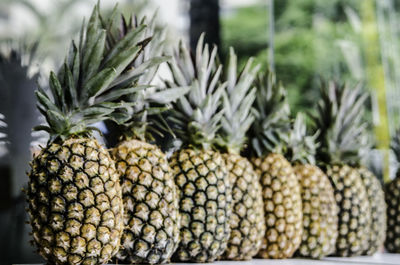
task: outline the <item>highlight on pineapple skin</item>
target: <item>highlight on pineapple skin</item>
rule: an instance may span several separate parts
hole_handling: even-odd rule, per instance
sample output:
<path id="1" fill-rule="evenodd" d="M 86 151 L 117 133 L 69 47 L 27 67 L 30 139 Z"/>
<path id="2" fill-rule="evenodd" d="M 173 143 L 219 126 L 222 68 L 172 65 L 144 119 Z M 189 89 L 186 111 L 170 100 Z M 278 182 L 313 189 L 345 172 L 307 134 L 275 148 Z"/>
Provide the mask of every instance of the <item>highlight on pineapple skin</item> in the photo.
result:
<path id="1" fill-rule="evenodd" d="M 170 258 L 177 246 L 179 239 L 179 226 L 180 218 L 178 210 L 177 190 L 173 180 L 171 169 L 168 164 L 166 157 L 158 147 L 138 140 L 128 140 L 121 143 L 112 151 L 116 164 L 117 170 L 120 176 L 124 206 L 124 221 L 125 229 L 121 241 L 121 249 L 116 256 L 121 262 L 136 263 L 147 263 L 152 264 L 169 262 Z"/>
<path id="2" fill-rule="evenodd" d="M 231 229 L 231 233 L 226 250 L 220 259 L 237 260 L 249 260 L 256 255 L 261 247 L 262 242 L 266 229 L 264 215 L 264 205 L 262 199 L 262 195 L 261 186 L 259 182 L 259 177 L 255 172 L 252 165 L 247 159 L 236 154 L 223 154 L 229 174 L 230 180 L 232 187 L 232 214 L 229 220 Z"/>
<path id="3" fill-rule="evenodd" d="M 300 183 L 302 199 L 303 219 L 303 230 L 302 241 L 300 246 L 296 253 L 297 256 L 305 257 L 309 257 L 317 259 L 333 254 L 338 234 L 338 219 L 337 215 L 339 210 L 336 203 L 332 186 L 328 178 L 322 170 L 314 165 L 307 164 L 303 165 L 297 165 L 293 167 Z"/>
<path id="4" fill-rule="evenodd" d="M 336 243 L 336 250 L 334 254 L 336 256 L 348 257 L 361 255 L 364 251 L 369 238 L 371 221 L 371 210 L 366 190 L 360 175 L 356 169 L 346 165 L 334 165 L 327 168 L 326 173 L 330 180 L 334 189 L 336 202 L 340 210 L 338 215 L 339 219 L 338 228 L 338 237 Z"/>
<path id="5" fill-rule="evenodd" d="M 170 165 L 174 173 L 175 182 L 178 188 L 179 206 L 181 217 L 180 242 L 177 250 L 173 256 L 173 260 L 177 261 L 204 262 L 212 262 L 222 255 L 226 249 L 231 230 L 228 220 L 231 214 L 231 205 L 232 197 L 226 166 L 220 153 L 210 150 L 200 150 L 188 148 L 176 151 L 170 159 Z"/>
<path id="6" fill-rule="evenodd" d="M 118 252 L 123 228 L 123 210 L 121 189 L 113 161 L 107 151 L 94 139 L 78 139 L 70 138 L 60 144 L 52 143 L 42 150 L 32 161 L 27 193 L 29 207 L 28 211 L 32 228 L 33 241 L 39 252 L 48 262 L 56 264 L 105 264 Z"/>
<path id="7" fill-rule="evenodd" d="M 300 245 L 303 230 L 302 217 L 302 206 L 300 188 L 297 178 L 290 163 L 281 154 L 270 154 L 262 158 L 252 158 L 251 160 L 257 173 L 260 175 L 264 204 L 266 227 L 266 231 L 261 248 L 257 256 L 261 258 L 270 259 L 291 258 Z"/>

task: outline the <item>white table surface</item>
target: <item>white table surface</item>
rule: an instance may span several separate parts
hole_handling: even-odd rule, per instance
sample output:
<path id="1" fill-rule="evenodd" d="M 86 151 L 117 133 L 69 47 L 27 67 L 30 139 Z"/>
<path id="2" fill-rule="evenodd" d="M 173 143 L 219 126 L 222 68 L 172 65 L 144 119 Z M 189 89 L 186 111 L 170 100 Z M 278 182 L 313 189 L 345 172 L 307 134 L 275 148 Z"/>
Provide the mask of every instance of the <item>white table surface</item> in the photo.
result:
<path id="1" fill-rule="evenodd" d="M 273 260 L 259 259 L 254 259 L 250 261 L 219 261 L 212 263 L 201 263 L 201 264 L 230 265 L 336 265 L 341 264 L 345 265 L 349 264 L 368 265 L 400 265 L 400 254 L 389 254 L 386 253 L 382 254 L 376 254 L 371 257 L 364 257 L 366 256 L 347 258 L 329 257 L 322 260 L 298 259 Z M 172 263 L 170 264 L 183 265 L 194 265 L 197 263 Z M 28 265 L 41 265 L 39 264 L 25 264 Z"/>

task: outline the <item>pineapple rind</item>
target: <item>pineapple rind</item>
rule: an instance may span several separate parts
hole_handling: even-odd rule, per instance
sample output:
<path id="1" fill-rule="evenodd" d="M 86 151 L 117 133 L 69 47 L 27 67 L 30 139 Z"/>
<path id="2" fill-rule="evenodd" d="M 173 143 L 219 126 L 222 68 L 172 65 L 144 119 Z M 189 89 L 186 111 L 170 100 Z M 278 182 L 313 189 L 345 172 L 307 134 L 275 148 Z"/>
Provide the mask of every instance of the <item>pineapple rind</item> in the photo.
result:
<path id="1" fill-rule="evenodd" d="M 175 176 L 175 182 L 178 188 L 179 206 L 181 217 L 181 223 L 180 234 L 181 240 L 177 250 L 173 256 L 173 260 L 181 261 L 200 262 L 212 262 L 225 252 L 231 231 L 229 223 L 229 218 L 231 215 L 232 190 L 229 182 L 229 178 L 225 163 L 220 153 L 210 150 L 203 150 L 188 148 L 184 148 L 175 152 L 170 159 L 170 164 Z"/>
<path id="2" fill-rule="evenodd" d="M 127 140 L 118 145 L 113 151 L 113 157 L 115 158 L 117 170 L 120 176 L 124 206 L 124 219 L 125 229 L 121 241 L 122 249 L 117 253 L 117 258 L 123 262 L 136 263 L 147 263 L 152 264 L 169 262 L 171 256 L 176 249 L 179 238 L 179 226 L 180 218 L 178 210 L 178 204 L 177 191 L 174 182 L 171 169 L 168 164 L 166 157 L 157 146 L 137 140 Z"/>
<path id="3" fill-rule="evenodd" d="M 245 158 L 239 155 L 227 153 L 223 155 L 229 173 L 230 181 L 232 188 L 232 213 L 230 220 L 231 233 L 226 252 L 222 256 L 223 259 L 236 260 L 249 260 L 258 253 L 266 230 L 264 215 L 264 207 L 262 199 L 262 193 L 258 175 L 255 172 L 251 163 Z"/>
<path id="4" fill-rule="evenodd" d="M 387 228 L 385 244 L 386 249 L 391 253 L 400 253 L 400 202 L 400 176 L 398 171 L 397 177 L 390 182 L 385 185 L 385 198 L 387 205 Z"/>
<path id="5" fill-rule="evenodd" d="M 83 138 L 77 139 L 71 138 L 61 143 L 53 143 L 43 149 L 32 161 L 27 194 L 29 207 L 28 211 L 32 228 L 33 241 L 39 252 L 49 263 L 58 264 L 103 264 L 108 262 L 118 251 L 123 228 L 123 209 L 121 189 L 113 161 L 107 151 L 94 139 Z"/>
<path id="6" fill-rule="evenodd" d="M 257 173 L 259 174 L 262 188 L 265 214 L 266 228 L 266 233 L 260 250 L 257 256 L 262 258 L 271 259 L 291 258 L 300 245 L 303 227 L 302 220 L 302 208 L 300 186 L 292 167 L 288 161 L 281 154 L 270 154 L 262 158 L 254 158 L 251 160 Z"/>
<path id="7" fill-rule="evenodd" d="M 320 258 L 332 254 L 335 250 L 335 245 L 338 232 L 338 219 L 337 215 L 338 211 L 332 186 L 327 176 L 317 166 L 306 164 L 304 165 L 296 165 L 294 169 L 299 181 L 301 188 L 303 212 L 303 229 L 302 242 L 296 254 L 301 257 Z"/>
<path id="8" fill-rule="evenodd" d="M 373 173 L 366 168 L 361 166 L 358 171 L 364 183 L 369 200 L 371 209 L 371 230 L 369 239 L 367 247 L 362 254 L 367 255 L 372 255 L 378 251 L 382 247 L 385 240 L 386 230 L 386 224 L 387 220 L 386 215 L 386 204 L 383 190 L 381 184 L 377 178 Z"/>
<path id="9" fill-rule="evenodd" d="M 328 166 L 326 173 L 330 180 L 334 189 L 336 202 L 339 208 L 338 237 L 336 243 L 336 251 L 333 255 L 347 257 L 361 255 L 367 247 L 369 240 L 371 220 L 371 210 L 366 189 L 360 175 L 356 169 L 348 166 L 349 165 L 335 165 L 331 166 Z"/>

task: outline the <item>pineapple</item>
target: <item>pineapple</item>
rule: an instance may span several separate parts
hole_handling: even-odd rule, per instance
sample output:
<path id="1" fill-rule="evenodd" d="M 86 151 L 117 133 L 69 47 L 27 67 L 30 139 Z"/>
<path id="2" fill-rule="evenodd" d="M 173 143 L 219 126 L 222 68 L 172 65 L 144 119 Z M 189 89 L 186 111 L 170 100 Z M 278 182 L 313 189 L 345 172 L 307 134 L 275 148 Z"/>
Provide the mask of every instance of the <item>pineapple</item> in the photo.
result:
<path id="1" fill-rule="evenodd" d="M 317 134 L 311 136 L 307 134 L 305 122 L 305 117 L 300 113 L 298 113 L 294 122 L 292 130 L 289 137 L 288 148 L 286 152 L 289 159 L 294 165 L 294 170 L 298 178 L 301 187 L 301 191 L 303 211 L 303 232 L 301 245 L 296 253 L 296 256 L 316 258 L 321 258 L 331 254 L 335 251 L 335 245 L 338 232 L 338 220 L 337 216 L 338 210 L 336 203 L 332 186 L 328 178 L 322 170 L 315 165 L 316 138 Z"/>
<path id="2" fill-rule="evenodd" d="M 367 195 L 370 203 L 371 211 L 371 217 L 370 215 L 371 223 L 371 230 L 369 235 L 368 244 L 364 250 L 363 255 L 372 255 L 381 249 L 385 241 L 386 235 L 386 227 L 387 221 L 386 210 L 387 206 L 386 205 L 384 192 L 381 184 L 377 177 L 369 170 L 366 167 L 362 166 L 358 168 L 358 172 L 360 175 L 366 188 Z"/>
<path id="3" fill-rule="evenodd" d="M 230 218 L 231 233 L 227 249 L 222 257 L 223 259 L 236 260 L 248 260 L 257 254 L 261 246 L 265 231 L 265 223 L 261 187 L 258 176 L 253 169 L 252 165 L 248 159 L 239 155 L 246 139 L 246 133 L 254 118 L 250 111 L 255 98 L 255 88 L 250 89 L 259 67 L 251 68 L 252 60 L 249 60 L 241 73 L 237 77 L 237 57 L 231 47 L 227 74 L 227 93 L 223 93 L 223 107 L 225 111 L 222 120 L 222 126 L 220 132 L 222 140 L 221 145 L 223 152 L 223 157 L 227 166 L 232 187 L 232 195 L 233 199 L 232 214 Z"/>
<path id="4" fill-rule="evenodd" d="M 368 247 L 371 230 L 371 209 L 366 188 L 362 178 L 357 167 L 359 163 L 359 149 L 363 147 L 362 134 L 365 125 L 362 122 L 362 105 L 366 99 L 365 95 L 361 93 L 359 87 L 352 88 L 331 82 L 328 85 L 323 83 L 321 91 L 321 99 L 318 104 L 317 108 L 318 114 L 314 116 L 314 120 L 316 127 L 320 132 L 317 139 L 320 143 L 317 152 L 316 158 L 325 171 L 334 189 L 335 197 L 339 209 L 338 218 L 338 237 L 336 243 L 336 250 L 334 255 L 341 256 L 354 256 L 363 254 Z"/>
<path id="5" fill-rule="evenodd" d="M 370 156 L 373 143 L 373 139 L 368 129 L 367 123 L 364 123 L 361 129 L 359 139 L 361 145 L 358 151 L 358 156 L 357 169 L 365 186 L 371 210 L 370 223 L 370 231 L 368 240 L 365 244 L 363 255 L 372 255 L 383 248 L 384 243 L 386 236 L 387 215 L 386 214 L 387 205 L 386 204 L 384 191 L 380 181 L 365 165 L 366 165 Z M 361 108 L 361 112 L 363 112 L 364 108 Z"/>
<path id="6" fill-rule="evenodd" d="M 362 130 L 361 139 L 362 146 L 358 152 L 360 162 L 357 168 L 365 186 L 371 209 L 371 217 L 370 215 L 371 222 L 369 238 L 365 245 L 363 255 L 372 255 L 378 251 L 383 249 L 384 242 L 386 237 L 386 232 L 387 218 L 386 214 L 387 204 L 386 206 L 384 191 L 380 181 L 368 168 L 364 166 L 368 161 L 372 149 L 373 139 L 367 129 Z"/>
<path id="7" fill-rule="evenodd" d="M 116 47 L 114 42 L 124 36 L 131 37 L 137 32 L 142 33 L 143 53 L 135 59 L 127 69 L 127 74 L 135 77 L 134 83 L 141 86 L 133 86 L 133 92 L 124 98 L 125 102 L 132 103 L 133 107 L 127 111 L 118 113 L 120 118 L 118 131 L 122 132 L 120 140 L 116 147 L 112 149 L 112 156 L 116 162 L 116 167 L 121 182 L 124 207 L 124 222 L 125 228 L 121 241 L 122 248 L 116 256 L 122 263 L 147 263 L 151 264 L 168 262 L 177 246 L 179 238 L 179 226 L 180 218 L 178 208 L 178 198 L 172 172 L 165 154 L 156 145 L 149 143 L 153 140 L 151 132 L 154 128 L 148 115 L 158 113 L 165 108 L 166 104 L 187 92 L 188 88 L 170 88 L 161 91 L 150 85 L 157 71 L 160 62 L 165 60 L 161 55 L 161 45 L 163 41 L 159 35 L 154 36 L 154 19 L 147 25 L 146 19 L 139 20 L 133 17 L 128 21 L 122 17 L 122 27 L 118 30 L 111 30 L 108 37 L 110 48 Z M 103 27 L 113 29 L 112 25 L 120 25 L 111 19 Z"/>
<path id="8" fill-rule="evenodd" d="M 280 85 L 276 84 L 274 75 L 270 73 L 259 74 L 256 84 L 258 89 L 254 106 L 257 112 L 256 117 L 249 131 L 248 136 L 250 142 L 249 147 L 248 154 L 260 179 L 262 190 L 264 206 L 266 227 L 266 233 L 260 250 L 258 256 L 262 258 L 270 258 L 279 259 L 292 257 L 294 253 L 301 243 L 302 229 L 302 206 L 300 185 L 296 176 L 293 168 L 286 158 L 283 156 L 290 128 L 289 111 L 284 88 Z"/>
<path id="9" fill-rule="evenodd" d="M 177 192 L 172 173 L 165 155 L 156 145 L 146 143 L 145 140 L 137 139 L 135 137 L 125 138 L 113 151 L 113 156 L 116 162 L 118 172 L 121 176 L 121 182 L 123 193 L 124 211 L 125 209 L 124 219 L 125 229 L 122 238 L 122 248 L 116 257 L 122 262 L 137 263 L 147 263 L 151 264 L 168 262 L 171 256 L 177 247 L 179 236 L 179 218 Z"/>
<path id="10" fill-rule="evenodd" d="M 72 42 L 69 54 L 58 74 L 50 73 L 49 84 L 50 90 L 46 92 L 40 88 L 36 91 L 38 108 L 45 118 L 48 124 L 35 127 L 34 130 L 43 130 L 51 134 L 48 143 L 32 160 L 27 192 L 28 209 L 34 244 L 42 256 L 51 264 L 105 264 L 118 252 L 123 228 L 123 209 L 122 194 L 118 176 L 114 162 L 105 148 L 93 137 L 91 124 L 109 118 L 109 115 L 119 108 L 123 108 L 124 104 L 107 102 L 116 93 L 121 94 L 128 93 L 129 89 L 110 89 L 118 83 L 118 78 L 129 79 L 129 76 L 122 76 L 121 73 L 140 52 L 141 46 L 126 49 L 110 52 L 105 51 L 106 31 L 99 29 L 98 8 L 96 5 L 87 26 L 83 25 L 78 45 Z M 124 38 L 121 43 L 131 41 Z"/>
<path id="11" fill-rule="evenodd" d="M 165 83 L 168 87 L 175 86 L 190 86 L 190 91 L 173 104 L 173 110 L 169 113 L 167 118 L 171 123 L 175 133 L 182 142 L 182 146 L 174 152 L 169 160 L 174 173 L 175 182 L 178 187 L 179 200 L 179 208 L 181 216 L 181 224 L 180 233 L 181 241 L 172 259 L 179 261 L 202 262 L 212 262 L 225 252 L 231 232 L 229 222 L 231 214 L 231 189 L 228 172 L 223 156 L 213 148 L 216 142 L 216 134 L 224 111 L 219 110 L 221 97 L 226 85 L 219 83 L 222 67 L 216 65 L 216 56 L 217 50 L 215 46 L 210 53 L 208 45 L 203 45 L 204 35 L 202 35 L 198 42 L 195 56 L 191 57 L 187 47 L 180 42 L 179 50 L 175 52 L 169 67 L 173 76 L 173 81 Z"/>
<path id="12" fill-rule="evenodd" d="M 395 178 L 391 181 L 385 185 L 385 198 L 387 205 L 387 230 L 386 239 L 384 244 L 388 252 L 393 253 L 400 253 L 400 222 L 399 218 L 400 214 L 400 170 L 398 170 Z M 400 130 L 397 130 L 395 135 L 392 140 L 391 148 L 393 151 L 398 162 L 400 162 Z"/>

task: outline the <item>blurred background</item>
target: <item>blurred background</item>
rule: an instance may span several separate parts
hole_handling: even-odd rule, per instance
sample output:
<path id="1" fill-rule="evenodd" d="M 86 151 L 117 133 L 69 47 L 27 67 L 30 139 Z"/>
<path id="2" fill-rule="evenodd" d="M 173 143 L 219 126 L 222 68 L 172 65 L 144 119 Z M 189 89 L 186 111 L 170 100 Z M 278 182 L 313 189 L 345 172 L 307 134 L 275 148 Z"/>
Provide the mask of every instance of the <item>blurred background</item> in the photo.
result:
<path id="1" fill-rule="evenodd" d="M 119 8 L 127 14 L 134 13 L 140 16 L 153 16 L 158 9 L 159 23 L 168 26 L 169 46 L 180 37 L 194 46 L 201 32 L 205 31 L 207 43 L 219 45 L 219 54 L 223 62 L 230 46 L 235 48 L 242 64 L 251 56 L 264 68 L 272 68 L 287 89 L 293 115 L 299 111 L 312 112 L 312 107 L 319 95 L 319 82 L 322 77 L 351 82 L 361 82 L 371 95 L 368 105 L 367 118 L 371 124 L 371 133 L 376 140 L 375 149 L 370 158 L 370 167 L 384 182 L 392 177 L 395 167 L 389 151 L 390 137 L 400 125 L 400 34 L 398 25 L 400 21 L 400 1 L 392 0 L 196 0 L 119 0 Z M 30 168 L 28 163 L 39 144 L 45 145 L 47 139 L 45 134 L 31 134 L 31 128 L 42 121 L 35 107 L 34 91 L 38 84 L 46 87 L 49 70 L 58 68 L 63 59 L 71 38 L 76 37 L 83 18 L 89 16 L 95 0 L 0 0 L 0 223 L 0 264 L 21 263 L 38 263 L 42 261 L 29 244 L 29 226 L 25 224 L 27 220 L 25 200 L 21 190 L 27 183 L 26 171 Z M 116 1 L 101 1 L 103 12 L 110 12 Z"/>

